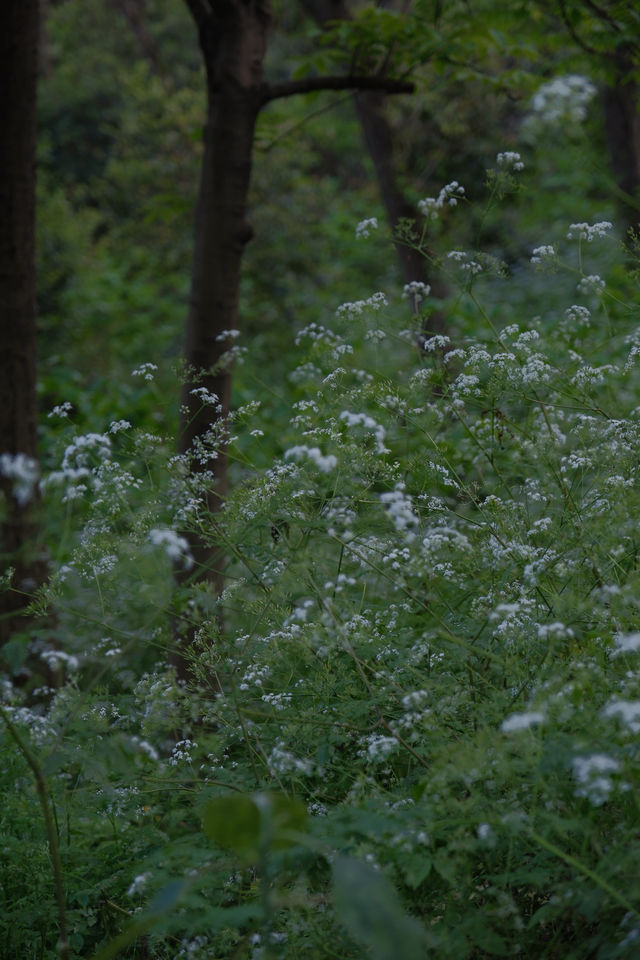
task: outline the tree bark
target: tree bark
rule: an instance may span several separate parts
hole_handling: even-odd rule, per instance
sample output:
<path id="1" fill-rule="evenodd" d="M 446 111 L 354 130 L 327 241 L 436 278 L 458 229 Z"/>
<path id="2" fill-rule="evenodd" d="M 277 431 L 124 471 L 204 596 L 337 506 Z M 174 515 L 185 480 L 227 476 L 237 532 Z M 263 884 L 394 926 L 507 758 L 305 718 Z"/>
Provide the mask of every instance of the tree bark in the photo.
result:
<path id="1" fill-rule="evenodd" d="M 397 163 L 394 154 L 394 133 L 385 114 L 384 106 L 385 90 L 357 91 L 355 98 L 355 109 L 361 125 L 366 146 L 374 166 L 382 200 L 391 229 L 395 231 L 401 221 L 420 222 L 421 216 L 402 189 Z M 416 281 L 429 283 L 435 296 L 443 299 L 447 293 L 446 286 L 435 270 L 430 268 L 428 252 L 418 250 L 396 239 L 394 244 L 405 283 Z M 343 20 L 351 18 L 345 0 L 301 0 L 305 9 L 321 27 L 334 20 Z M 437 311 L 429 317 L 428 324 L 430 330 L 442 332 L 445 326 L 444 317 Z"/>
<path id="2" fill-rule="evenodd" d="M 193 263 L 185 348 L 186 375 L 182 391 L 179 449 L 189 460 L 191 474 L 206 474 L 208 509 L 213 516 L 221 508 L 227 488 L 227 459 L 222 431 L 230 409 L 231 367 L 227 354 L 234 340 L 227 334 L 238 327 L 238 305 L 242 255 L 253 233 L 247 221 L 247 205 L 256 119 L 261 108 L 275 98 L 322 89 L 386 89 L 389 93 L 411 92 L 412 84 L 379 76 L 343 76 L 291 81 L 270 85 L 265 81 L 263 65 L 271 16 L 271 0 L 185 0 L 197 26 L 207 79 L 207 120 L 197 208 Z M 195 534 L 189 537 L 198 579 L 208 581 L 217 595 L 223 586 L 224 551 Z M 181 638 L 173 660 L 180 676 L 187 677 L 190 636 Z M 216 405 L 203 401 L 199 392 L 203 388 L 218 399 Z"/>
<path id="3" fill-rule="evenodd" d="M 241 261 L 246 244 L 253 234 L 246 218 L 255 126 L 264 91 L 263 65 L 270 14 L 270 0 L 223 0 L 215 4 L 197 0 L 186 0 L 197 26 L 207 79 L 207 118 L 197 206 L 191 287 L 186 330 L 185 356 L 186 370 L 182 391 L 179 451 L 189 457 L 191 474 L 209 474 L 207 508 L 214 516 L 222 504 L 227 490 L 227 460 L 224 439 L 210 440 L 229 414 L 231 387 L 231 364 L 225 357 L 232 343 L 226 332 L 237 329 Z M 209 546 L 198 535 L 189 536 L 197 579 L 209 582 L 217 595 L 223 586 L 223 552 Z M 180 677 L 188 675 L 188 662 L 185 656 L 191 637 L 185 636 L 173 658 Z M 203 388 L 218 398 L 217 406 L 204 402 L 194 391 Z"/>
<path id="4" fill-rule="evenodd" d="M 614 59 L 615 80 L 604 92 L 605 129 L 614 172 L 621 194 L 621 210 L 626 226 L 640 235 L 640 84 L 633 79 L 633 50 L 621 45 L 616 51 Z"/>
<path id="5" fill-rule="evenodd" d="M 0 312 L 0 455 L 7 454 L 12 461 L 19 453 L 37 461 L 35 274 L 34 232 L 36 131 L 36 98 L 38 63 L 39 0 L 6 0 L 0 6 L 0 88 L 4 91 L 0 100 Z M 4 645 L 25 623 L 19 618 L 25 600 L 46 576 L 46 564 L 34 540 L 34 511 L 37 499 L 37 487 L 28 501 L 16 494 L 16 480 L 7 473 L 6 464 L 0 479 L 0 571 L 13 567 L 9 590 L 0 593 L 0 646 Z"/>

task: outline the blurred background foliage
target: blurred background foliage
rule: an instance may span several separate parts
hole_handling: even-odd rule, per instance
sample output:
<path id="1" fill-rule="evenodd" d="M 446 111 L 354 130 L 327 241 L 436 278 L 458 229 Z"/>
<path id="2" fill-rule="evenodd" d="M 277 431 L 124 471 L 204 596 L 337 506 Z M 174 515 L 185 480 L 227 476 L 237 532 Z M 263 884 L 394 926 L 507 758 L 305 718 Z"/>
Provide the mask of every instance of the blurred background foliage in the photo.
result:
<path id="1" fill-rule="evenodd" d="M 177 370 L 189 287 L 193 223 L 204 114 L 204 77 L 195 31 L 186 5 L 170 0 L 50 0 L 44 21 L 39 109 L 38 241 L 39 363 L 42 413 L 64 400 L 73 403 L 75 418 L 84 429 L 103 428 L 105 417 L 125 416 L 174 435 L 177 422 Z M 266 73 L 271 80 L 323 70 L 346 71 L 355 63 L 376 69 L 391 55 L 397 71 L 410 69 L 418 87 L 414 96 L 388 97 L 384 108 L 393 133 L 394 171 L 400 191 L 413 204 L 455 178 L 464 185 L 470 201 L 480 197 L 497 152 L 515 148 L 524 153 L 531 190 L 524 190 L 508 209 L 478 222 L 463 213 L 447 219 L 434 244 L 436 258 L 452 247 L 473 247 L 481 228 L 485 246 L 513 268 L 539 243 L 552 243 L 572 220 L 615 219 L 613 177 L 605 139 L 601 95 L 608 60 L 581 48 L 564 27 L 560 10 L 576 21 L 588 45 L 612 46 L 605 26 L 586 19 L 580 5 L 550 3 L 470 4 L 419 0 L 406 17 L 393 9 L 354 4 L 352 22 L 337 22 L 324 37 L 299 2 L 279 0 L 275 4 Z M 292 332 L 303 323 L 326 321 L 341 302 L 399 286 L 401 277 L 383 229 L 366 242 L 354 240 L 354 225 L 365 217 L 385 218 L 372 162 L 349 94 L 321 93 L 275 101 L 261 114 L 255 147 L 250 211 L 256 239 L 247 247 L 240 308 L 241 331 L 265 357 L 261 369 L 237 368 L 236 402 L 279 391 Z M 578 71 L 601 86 L 581 122 L 557 124 L 546 130 L 524 122 L 535 90 L 552 76 Z M 155 404 L 129 374 L 136 364 L 162 362 Z"/>

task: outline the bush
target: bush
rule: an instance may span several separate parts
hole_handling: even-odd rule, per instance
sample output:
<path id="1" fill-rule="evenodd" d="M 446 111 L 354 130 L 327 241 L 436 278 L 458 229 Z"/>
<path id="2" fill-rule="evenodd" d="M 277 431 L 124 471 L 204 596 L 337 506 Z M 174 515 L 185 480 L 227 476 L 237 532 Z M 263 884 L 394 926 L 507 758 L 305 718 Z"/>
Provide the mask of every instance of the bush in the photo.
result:
<path id="1" fill-rule="evenodd" d="M 213 517 L 202 512 L 207 481 L 189 476 L 182 458 L 169 457 L 164 441 L 117 422 L 91 438 L 64 438 L 65 462 L 46 488 L 69 513 L 67 540 L 45 600 L 58 606 L 58 648 L 43 649 L 42 656 L 68 667 L 68 680 L 39 715 L 8 688 L 4 711 L 37 753 L 56 817 L 72 947 L 77 955 L 96 956 L 217 957 L 426 957 L 632 958 L 640 938 L 637 822 L 640 704 L 637 536 L 640 400 L 637 283 L 611 253 L 610 224 L 568 224 L 564 242 L 540 245 L 514 275 L 487 253 L 454 251 L 442 262 L 460 291 L 448 306 L 448 336 L 429 333 L 430 301 L 426 288 L 407 288 L 405 300 L 380 293 L 340 306 L 331 322 L 298 331 L 292 370 L 273 406 L 251 403 L 233 412 L 227 431 L 235 485 L 223 509 Z M 2 953 L 53 957 L 58 934 L 53 906 L 47 907 L 46 848 L 30 772 L 11 735 L 3 743 L 4 841 L 0 868 L 5 899 L 15 884 L 17 851 L 28 848 L 39 875 L 22 879 L 19 908 L 3 915 Z M 225 548 L 227 587 L 219 598 L 194 579 L 167 601 L 172 563 L 186 572 L 191 561 L 187 534 Z M 172 635 L 168 611 L 192 630 L 192 683 L 179 682 L 166 662 Z M 515 161 L 506 159 L 489 180 L 493 199 L 514 187 Z"/>

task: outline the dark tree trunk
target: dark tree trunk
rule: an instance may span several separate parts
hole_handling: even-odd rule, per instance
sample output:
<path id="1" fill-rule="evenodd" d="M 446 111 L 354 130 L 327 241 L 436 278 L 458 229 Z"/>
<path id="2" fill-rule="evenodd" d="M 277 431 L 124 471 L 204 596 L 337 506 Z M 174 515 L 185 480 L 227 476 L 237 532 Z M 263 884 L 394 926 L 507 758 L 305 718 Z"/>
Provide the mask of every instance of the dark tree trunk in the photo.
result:
<path id="1" fill-rule="evenodd" d="M 391 229 L 395 231 L 402 221 L 420 223 L 421 216 L 402 190 L 394 148 L 395 136 L 384 111 L 385 91 L 359 91 L 355 97 L 356 110 L 363 132 L 365 143 L 375 169 L 381 197 Z M 396 239 L 394 243 L 405 282 L 419 281 L 429 283 L 435 296 L 444 298 L 448 289 L 429 262 L 429 254 Z M 345 0 L 302 0 L 303 6 L 321 27 L 332 21 L 351 18 Z M 442 315 L 435 312 L 428 320 L 429 330 L 443 331 L 445 324 Z"/>
<path id="2" fill-rule="evenodd" d="M 227 464 L 224 443 L 218 443 L 216 454 L 201 456 L 196 452 L 201 441 L 208 450 L 206 439 L 228 416 L 231 390 L 231 364 L 224 358 L 232 343 L 225 332 L 237 329 L 240 276 L 243 250 L 253 234 L 246 218 L 255 125 L 264 92 L 263 64 L 270 13 L 270 0 L 223 0 L 212 7 L 197 0 L 186 0 L 197 24 L 207 77 L 207 122 L 204 134 L 204 151 L 197 205 L 192 276 L 185 349 L 186 375 L 182 393 L 179 451 L 190 456 L 191 472 L 211 474 L 207 506 L 213 514 L 221 507 L 227 488 Z M 221 592 L 223 552 L 208 547 L 199 537 L 190 537 L 198 578 L 209 581 L 217 594 Z M 218 409 L 205 402 L 191 391 L 204 387 L 218 398 Z M 183 655 L 179 652 L 175 662 L 182 676 L 187 671 Z"/>
<path id="3" fill-rule="evenodd" d="M 640 233 L 640 84 L 633 79 L 633 67 L 632 52 L 621 45 L 615 53 L 615 80 L 604 92 L 605 129 L 614 172 L 620 189 L 622 191 L 621 206 L 626 227 Z"/>
<path id="4" fill-rule="evenodd" d="M 191 474 L 206 474 L 208 508 L 214 516 L 223 502 L 227 486 L 226 445 L 215 432 L 223 429 L 230 405 L 231 367 L 227 354 L 234 341 L 226 333 L 237 329 L 240 276 L 243 251 L 253 232 L 246 219 L 255 126 L 260 109 L 274 99 L 322 89 L 386 90 L 390 93 L 412 93 L 413 84 L 378 76 L 355 75 L 306 78 L 266 84 L 263 67 L 272 8 L 269 0 L 185 0 L 196 24 L 207 76 L 207 119 L 199 192 L 197 201 L 194 255 L 185 349 L 186 374 L 182 394 L 179 450 L 189 458 Z M 209 546 L 204 538 L 193 535 L 190 539 L 198 579 L 208 581 L 217 594 L 223 585 L 223 550 Z M 173 660 L 181 677 L 188 676 L 188 648 L 191 636 L 182 637 Z M 218 398 L 217 407 L 203 401 L 197 392 L 203 388 Z M 218 436 L 214 445 L 207 439 Z"/>
<path id="5" fill-rule="evenodd" d="M 0 141 L 0 455 L 5 454 L 14 462 L 19 453 L 37 461 L 37 415 L 35 381 L 35 354 L 36 348 L 34 226 L 35 186 L 36 113 L 39 19 L 38 0 L 5 0 L 0 6 L 0 127 L 2 134 Z M 14 568 L 10 589 L 0 593 L 0 647 L 23 625 L 18 615 L 28 597 L 44 578 L 47 568 L 34 542 L 33 514 L 38 490 L 25 501 L 17 490 L 16 478 L 7 474 L 7 458 L 0 479 L 0 569 Z"/>

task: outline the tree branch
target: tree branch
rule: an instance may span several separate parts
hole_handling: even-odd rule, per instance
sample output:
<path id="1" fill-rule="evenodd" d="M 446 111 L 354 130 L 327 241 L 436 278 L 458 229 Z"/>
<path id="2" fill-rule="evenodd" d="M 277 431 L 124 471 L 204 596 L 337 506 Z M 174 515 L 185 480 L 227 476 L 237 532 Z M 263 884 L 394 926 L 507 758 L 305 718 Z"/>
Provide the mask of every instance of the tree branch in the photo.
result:
<path id="1" fill-rule="evenodd" d="M 416 87 L 411 81 L 397 80 L 382 76 L 326 76 L 324 77 L 311 77 L 266 85 L 262 95 L 262 105 L 276 99 L 295 95 L 327 90 L 375 90 L 390 94 L 413 93 Z"/>

